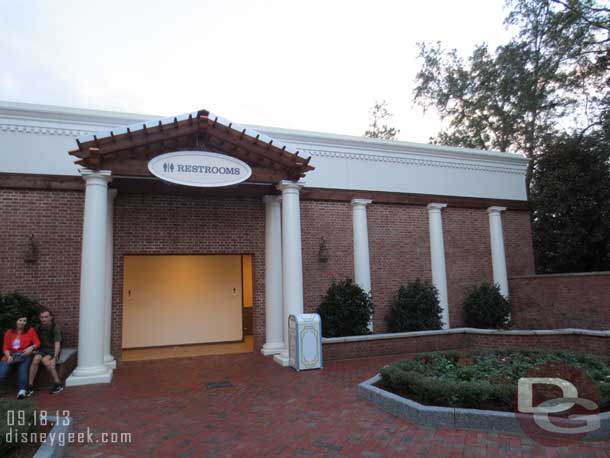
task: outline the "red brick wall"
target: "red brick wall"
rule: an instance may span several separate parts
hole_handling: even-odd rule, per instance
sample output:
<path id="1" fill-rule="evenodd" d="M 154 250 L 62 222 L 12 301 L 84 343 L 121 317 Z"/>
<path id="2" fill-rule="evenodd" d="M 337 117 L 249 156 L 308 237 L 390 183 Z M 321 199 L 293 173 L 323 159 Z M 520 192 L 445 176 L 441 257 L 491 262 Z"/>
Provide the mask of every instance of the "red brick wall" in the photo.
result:
<path id="1" fill-rule="evenodd" d="M 423 206 L 372 203 L 367 209 L 373 299 L 376 306 L 374 321 L 375 332 L 385 332 L 387 328 L 386 318 L 399 287 L 417 278 L 431 280 L 429 233 L 427 208 Z M 315 311 L 333 278 L 340 279 L 353 276 L 352 208 L 350 202 L 332 202 L 304 201 L 301 205 L 302 234 L 303 242 L 304 302 L 306 311 Z M 468 288 L 484 280 L 491 281 L 492 277 L 488 216 L 485 209 L 447 208 L 443 212 L 443 221 L 451 327 L 463 326 L 462 304 Z M 521 211 L 508 211 L 503 214 L 503 224 L 509 276 L 534 273 L 534 264 L 530 228 L 529 213 Z M 325 238 L 330 258 L 327 263 L 319 263 L 318 256 L 321 236 Z"/>
<path id="2" fill-rule="evenodd" d="M 335 343 L 323 343 L 323 359 L 329 360 L 359 358 L 366 357 L 423 352 L 441 351 L 466 348 L 463 334 L 450 334 L 444 335 L 397 337 L 398 338 Z"/>
<path id="3" fill-rule="evenodd" d="M 502 217 L 503 229 L 505 240 L 505 246 L 508 276 L 529 275 L 535 275 L 535 269 L 532 235 L 530 216 L 529 212 L 519 211 L 504 211 Z"/>
<path id="4" fill-rule="evenodd" d="M 449 207 L 443 210 L 443 223 L 448 289 L 448 297 L 450 312 L 450 327 L 458 327 L 463 325 L 462 305 L 467 289 L 486 280 L 491 282 L 492 274 L 488 215 L 484 209 L 465 209 Z"/>
<path id="5" fill-rule="evenodd" d="M 418 278 L 431 280 L 431 267 L 427 208 L 422 206 L 379 204 L 373 203 L 367 207 L 369 242 L 369 249 L 371 268 L 371 285 L 374 302 L 376 306 L 374 318 L 374 329 L 376 333 L 387 331 L 386 317 L 389 313 L 391 306 L 400 286 Z"/>
<path id="6" fill-rule="evenodd" d="M 314 312 L 317 308 L 331 283 L 332 279 L 340 280 L 353 277 L 353 253 L 351 207 L 350 202 L 331 202 L 301 201 L 301 217 L 303 268 L 304 308 L 305 312 Z M 320 242 L 323 236 L 325 240 L 329 256 L 328 262 L 319 262 Z"/>
<path id="7" fill-rule="evenodd" d="M 323 357 L 327 360 L 347 359 L 385 355 L 468 349 L 491 349 L 528 348 L 537 348 L 549 350 L 569 350 L 596 354 L 602 356 L 610 356 L 610 337 L 571 334 L 531 335 L 499 334 L 500 333 L 480 334 L 461 333 L 428 335 L 423 333 L 387 339 L 323 343 Z"/>
<path id="8" fill-rule="evenodd" d="M 265 218 L 264 203 L 257 199 L 214 199 L 202 197 L 140 194 L 119 194 L 115 200 L 113 315 L 113 353 L 117 354 L 121 347 L 122 317 L 123 263 L 124 255 L 150 254 L 253 254 L 254 293 L 253 316 L 253 328 L 255 349 L 259 349 L 264 343 L 265 326 L 264 291 L 265 265 L 264 256 L 264 230 Z"/>
<path id="9" fill-rule="evenodd" d="M 264 342 L 264 204 L 258 199 L 228 199 L 146 194 L 119 194 L 115 202 L 115 253 L 113 307 L 113 353 L 117 356 L 121 346 L 123 256 L 127 254 L 155 254 L 214 253 L 254 255 L 255 296 L 254 313 L 255 344 L 258 349 Z M 83 194 L 78 191 L 36 191 L 0 189 L 0 291 L 19 290 L 38 299 L 56 311 L 57 317 L 64 325 L 67 345 L 77 345 Z M 385 319 L 399 286 L 417 278 L 431 279 L 427 208 L 423 206 L 372 203 L 368 208 L 368 217 L 373 298 L 377 307 L 374 322 L 376 333 L 387 330 Z M 302 201 L 301 206 L 305 311 L 315 310 L 333 278 L 340 279 L 353 276 L 352 209 L 350 202 Z M 484 209 L 449 208 L 443 210 L 443 218 L 452 326 L 461 326 L 461 305 L 466 287 L 491 276 L 488 217 Z M 533 274 L 533 257 L 528 212 L 508 211 L 503 216 L 509 275 Z M 28 237 L 33 232 L 40 243 L 40 261 L 32 265 L 24 262 L 23 255 Z M 319 263 L 318 255 L 321 237 L 325 237 L 330 258 L 326 263 Z"/>
<path id="10" fill-rule="evenodd" d="M 510 294 L 513 310 L 512 317 L 518 328 L 531 329 L 576 328 L 610 330 L 610 273 L 599 273 L 597 274 L 582 274 L 548 275 L 532 276 L 510 279 Z"/>
<path id="11" fill-rule="evenodd" d="M 462 313 L 462 303 L 469 288 L 484 281 L 493 281 L 491 258 L 488 213 L 483 209 L 448 208 L 443 211 L 443 222 L 451 327 L 458 327 L 464 324 Z M 522 275 L 533 274 L 535 270 L 529 213 L 522 211 L 504 211 L 502 215 L 503 229 L 507 262 L 508 275 Z"/>
<path id="12" fill-rule="evenodd" d="M 77 344 L 80 277 L 80 264 L 82 229 L 83 193 L 75 191 L 52 191 L 0 189 L 0 292 L 8 292 L 17 291 L 36 299 L 43 305 L 49 307 L 55 314 L 62 325 L 65 345 L 73 346 Z M 24 256 L 31 233 L 39 244 L 39 260 L 35 263 L 25 263 Z"/>

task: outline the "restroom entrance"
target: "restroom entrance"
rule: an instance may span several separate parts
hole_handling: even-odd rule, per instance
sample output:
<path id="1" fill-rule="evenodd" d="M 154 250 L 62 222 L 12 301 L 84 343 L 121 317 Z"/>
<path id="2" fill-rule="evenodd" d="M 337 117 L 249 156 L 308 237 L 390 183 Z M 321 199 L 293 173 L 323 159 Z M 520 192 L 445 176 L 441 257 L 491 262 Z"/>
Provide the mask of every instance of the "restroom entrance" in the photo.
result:
<path id="1" fill-rule="evenodd" d="M 252 330 L 252 255 L 129 255 L 124 257 L 122 350 L 198 345 L 203 344 L 224 344 L 243 343 L 247 334 Z"/>

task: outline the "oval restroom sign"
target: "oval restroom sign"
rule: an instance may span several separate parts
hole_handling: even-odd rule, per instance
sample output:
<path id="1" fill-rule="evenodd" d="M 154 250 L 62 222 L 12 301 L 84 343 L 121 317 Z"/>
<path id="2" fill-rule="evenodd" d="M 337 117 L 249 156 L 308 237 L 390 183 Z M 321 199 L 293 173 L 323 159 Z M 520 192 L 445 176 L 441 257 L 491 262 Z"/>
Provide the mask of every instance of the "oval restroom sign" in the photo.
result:
<path id="1" fill-rule="evenodd" d="M 251 176 L 252 171 L 249 165 L 242 161 L 233 157 L 206 151 L 180 151 L 163 154 L 155 157 L 149 161 L 148 168 L 151 173 L 161 179 L 170 182 L 187 186 L 202 187 L 219 187 L 233 185 L 247 180 Z"/>

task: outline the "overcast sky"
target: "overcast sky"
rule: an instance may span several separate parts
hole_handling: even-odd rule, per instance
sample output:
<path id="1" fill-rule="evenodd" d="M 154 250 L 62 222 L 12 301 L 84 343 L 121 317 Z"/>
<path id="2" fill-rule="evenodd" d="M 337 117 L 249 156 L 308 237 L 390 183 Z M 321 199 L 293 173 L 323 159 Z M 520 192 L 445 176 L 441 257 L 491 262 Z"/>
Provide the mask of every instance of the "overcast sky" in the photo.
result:
<path id="1" fill-rule="evenodd" d="M 387 99 L 402 140 L 425 142 L 440 126 L 434 113 L 425 114 L 412 104 L 413 81 L 419 67 L 415 42 L 439 40 L 466 53 L 483 40 L 494 47 L 509 37 L 501 22 L 505 14 L 503 0 L 382 1 L 335 0 L 267 1 L 243 0 L 100 1 L 34 0 L 20 1 L 0 0 L 0 100 L 166 115 L 172 115 L 205 108 L 234 122 L 355 135 L 362 135 L 370 119 L 369 110 L 376 100 Z"/>

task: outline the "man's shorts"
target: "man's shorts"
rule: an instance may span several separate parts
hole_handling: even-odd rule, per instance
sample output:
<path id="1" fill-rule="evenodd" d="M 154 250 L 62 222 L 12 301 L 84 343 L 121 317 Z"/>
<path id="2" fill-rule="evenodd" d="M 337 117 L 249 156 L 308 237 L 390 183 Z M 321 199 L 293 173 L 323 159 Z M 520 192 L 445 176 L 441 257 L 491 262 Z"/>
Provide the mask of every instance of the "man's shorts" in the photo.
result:
<path id="1" fill-rule="evenodd" d="M 43 358 L 49 355 L 52 360 L 54 357 L 54 352 L 41 349 L 42 350 L 38 350 L 37 354 L 39 355 Z"/>

